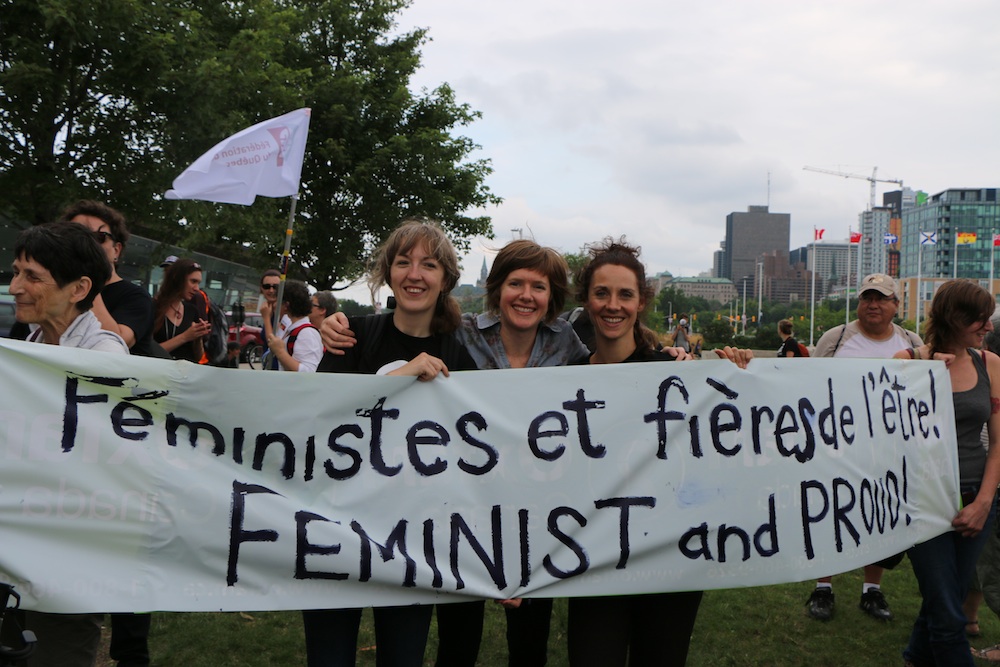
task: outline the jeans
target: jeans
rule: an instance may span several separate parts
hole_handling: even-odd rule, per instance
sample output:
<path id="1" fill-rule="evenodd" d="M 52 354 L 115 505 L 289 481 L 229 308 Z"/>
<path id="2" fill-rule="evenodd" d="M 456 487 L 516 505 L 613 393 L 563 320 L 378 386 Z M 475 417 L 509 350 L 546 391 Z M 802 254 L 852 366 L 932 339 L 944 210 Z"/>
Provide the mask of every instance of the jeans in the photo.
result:
<path id="1" fill-rule="evenodd" d="M 992 508 L 982 531 L 975 537 L 967 538 L 952 530 L 911 548 L 908 552 L 922 597 L 922 605 L 913 626 L 908 646 L 902 656 L 918 667 L 927 665 L 970 666 L 974 665 L 965 631 L 966 620 L 962 605 L 980 553 L 991 534 L 996 508 Z"/>
<path id="2" fill-rule="evenodd" d="M 422 667 L 433 606 L 428 604 L 390 607 L 377 607 L 373 609 L 376 644 L 376 667 Z M 356 658 L 358 633 L 362 612 L 360 608 L 328 610 L 308 610 L 303 612 L 307 660 L 308 667 L 354 667 Z"/>

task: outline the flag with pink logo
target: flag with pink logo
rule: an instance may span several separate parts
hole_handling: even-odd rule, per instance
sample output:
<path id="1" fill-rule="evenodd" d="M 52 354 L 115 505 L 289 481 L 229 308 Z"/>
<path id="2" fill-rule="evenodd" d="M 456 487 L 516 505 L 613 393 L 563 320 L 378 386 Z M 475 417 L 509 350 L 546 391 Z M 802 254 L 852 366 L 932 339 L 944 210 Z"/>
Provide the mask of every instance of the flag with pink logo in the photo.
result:
<path id="1" fill-rule="evenodd" d="M 257 196 L 276 197 L 292 196 L 298 193 L 310 117 L 310 108 L 303 108 L 262 122 L 245 129 L 220 142 L 200 157 L 173 181 L 173 188 L 164 193 L 166 199 L 193 199 L 223 203 L 251 205 Z"/>

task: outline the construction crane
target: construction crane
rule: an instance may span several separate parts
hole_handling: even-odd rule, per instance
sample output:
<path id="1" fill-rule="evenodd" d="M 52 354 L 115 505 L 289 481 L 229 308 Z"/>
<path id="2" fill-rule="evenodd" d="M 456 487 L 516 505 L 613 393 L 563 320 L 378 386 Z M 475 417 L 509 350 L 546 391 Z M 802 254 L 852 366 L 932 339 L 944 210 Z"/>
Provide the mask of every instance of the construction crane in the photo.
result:
<path id="1" fill-rule="evenodd" d="M 876 182 L 897 184 L 901 189 L 903 186 L 903 180 L 883 179 L 877 178 L 877 171 L 878 167 L 874 167 L 871 176 L 837 171 L 807 166 L 803 166 L 804 170 L 847 178 L 855 178 L 869 181 L 870 185 L 870 210 L 876 206 Z"/>

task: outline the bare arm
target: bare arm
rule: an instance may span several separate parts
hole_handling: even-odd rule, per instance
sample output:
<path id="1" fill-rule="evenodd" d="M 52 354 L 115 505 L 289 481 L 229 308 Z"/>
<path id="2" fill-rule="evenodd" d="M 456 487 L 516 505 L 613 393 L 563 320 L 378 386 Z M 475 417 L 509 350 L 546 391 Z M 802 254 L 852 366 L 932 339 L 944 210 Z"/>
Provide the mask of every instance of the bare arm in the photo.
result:
<path id="1" fill-rule="evenodd" d="M 321 325 L 320 330 L 324 347 L 332 354 L 343 355 L 344 349 L 353 347 L 356 342 L 355 333 L 349 328 L 348 317 L 343 312 L 337 312 L 324 319 Z"/>
<path id="2" fill-rule="evenodd" d="M 118 323 L 113 317 L 108 310 L 101 295 L 99 293 L 93 302 L 92 311 L 99 321 L 102 329 L 118 334 L 126 343 L 130 349 L 136 342 L 134 331 L 126 325 Z"/>

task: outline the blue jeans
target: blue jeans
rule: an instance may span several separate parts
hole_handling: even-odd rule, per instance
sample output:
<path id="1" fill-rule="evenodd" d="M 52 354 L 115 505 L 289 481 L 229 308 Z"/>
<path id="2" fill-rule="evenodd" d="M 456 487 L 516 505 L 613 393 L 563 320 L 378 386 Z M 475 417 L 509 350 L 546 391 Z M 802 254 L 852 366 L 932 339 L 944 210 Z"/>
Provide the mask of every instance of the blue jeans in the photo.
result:
<path id="1" fill-rule="evenodd" d="M 911 548 L 908 552 L 922 597 L 922 605 L 913 626 L 908 646 L 903 652 L 903 657 L 918 667 L 933 665 L 974 666 L 965 629 L 966 620 L 962 607 L 979 555 L 990 535 L 995 517 L 995 507 L 991 506 L 991 510 L 983 529 L 976 537 L 967 538 L 952 530 Z"/>
<path id="2" fill-rule="evenodd" d="M 390 607 L 378 607 L 373 609 L 376 644 L 376 667 L 422 667 L 433 606 L 428 604 Z M 303 617 L 308 667 L 354 667 L 356 658 L 358 633 L 362 612 L 360 608 L 303 611 Z"/>

